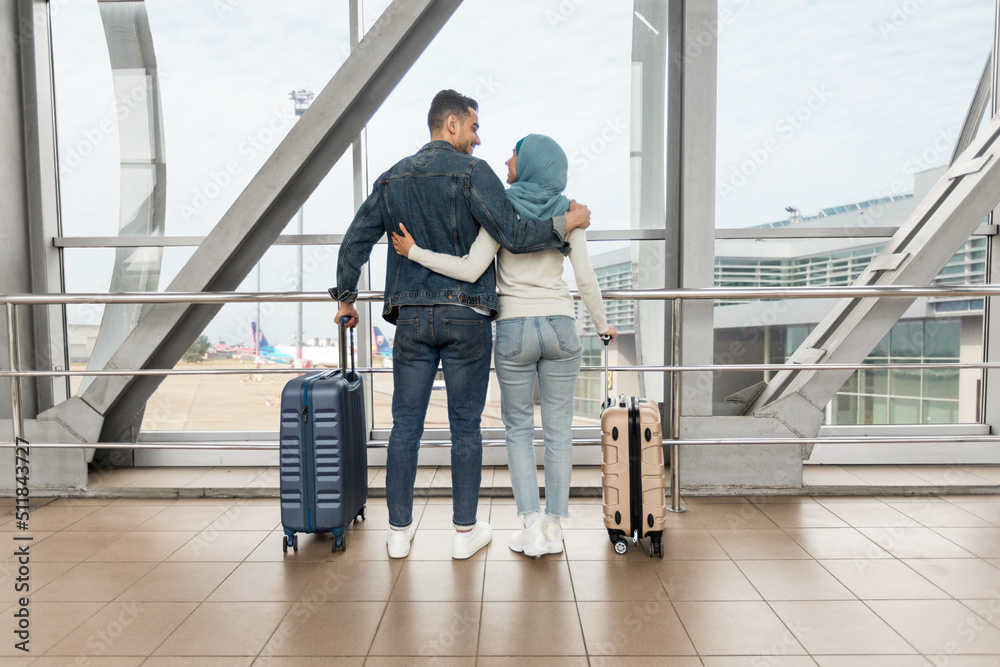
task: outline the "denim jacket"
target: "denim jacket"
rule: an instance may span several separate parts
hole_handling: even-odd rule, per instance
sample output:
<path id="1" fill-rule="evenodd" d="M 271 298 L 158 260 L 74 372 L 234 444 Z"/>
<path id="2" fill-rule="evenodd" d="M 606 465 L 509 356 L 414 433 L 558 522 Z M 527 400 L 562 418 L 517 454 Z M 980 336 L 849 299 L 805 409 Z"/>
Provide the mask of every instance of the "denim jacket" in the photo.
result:
<path id="1" fill-rule="evenodd" d="M 564 249 L 565 215 L 543 222 L 519 219 L 507 197 L 501 181 L 485 161 L 461 153 L 447 141 L 431 141 L 412 156 L 403 159 L 379 177 L 371 193 L 359 210 L 347 231 L 339 253 L 336 286 L 329 291 L 340 302 L 355 302 L 361 268 L 368 260 L 374 245 L 383 235 L 399 231 L 399 223 L 404 224 L 419 246 L 436 252 L 464 256 L 469 250 L 482 225 L 504 248 L 514 253 L 532 252 L 554 248 Z M 492 265 L 475 282 L 467 283 L 438 274 L 397 254 L 390 244 L 387 258 L 383 318 L 394 324 L 401 305 L 453 304 L 489 308 L 495 318 L 498 309 L 495 270 Z"/>

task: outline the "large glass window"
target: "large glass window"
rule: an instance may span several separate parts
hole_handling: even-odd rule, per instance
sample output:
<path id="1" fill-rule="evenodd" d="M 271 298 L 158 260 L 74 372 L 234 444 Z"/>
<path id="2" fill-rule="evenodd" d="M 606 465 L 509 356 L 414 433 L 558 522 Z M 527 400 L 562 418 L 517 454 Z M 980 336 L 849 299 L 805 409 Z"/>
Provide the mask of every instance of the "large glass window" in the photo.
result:
<path id="1" fill-rule="evenodd" d="M 162 134 L 163 149 L 158 196 L 164 226 L 150 241 L 155 244 L 163 237 L 202 237 L 209 234 L 299 118 L 289 92 L 299 90 L 320 91 L 349 53 L 346 7 L 310 2 L 281 7 L 253 0 L 234 4 L 152 0 L 133 3 L 69 0 L 52 4 L 55 81 L 57 89 L 63 229 L 67 236 L 117 236 L 119 208 L 124 222 L 131 196 L 128 180 L 118 177 L 137 160 L 125 147 L 137 143 L 134 117 L 147 114 L 149 85 L 121 88 L 131 76 L 121 53 L 125 36 L 113 14 L 136 5 L 148 19 L 148 34 L 141 40 L 144 80 L 154 82 L 160 108 L 148 117 Z M 301 355 L 309 365 L 333 363 L 329 307 L 303 305 L 301 323 L 295 304 L 225 305 L 177 368 L 252 368 L 261 348 L 254 340 L 257 329 L 269 345 L 260 365 L 274 369 Z M 245 375 L 168 377 L 147 404 L 143 425 L 145 430 L 276 430 L 277 396 L 287 375 Z M 273 246 L 237 289 L 247 291 L 322 291 L 334 283 L 336 247 L 314 246 L 303 248 L 301 266 L 296 246 Z M 285 233 L 332 233 L 331 219 L 348 219 L 353 213 L 350 161 L 338 164 L 286 228 Z M 71 249 L 64 252 L 68 292 L 107 292 L 121 269 L 114 252 L 104 249 Z M 101 306 L 69 306 L 69 332 L 74 368 L 90 362 L 107 319 Z M 147 289 L 164 290 L 188 264 L 194 248 L 185 246 L 163 249 L 161 274 Z M 143 254 L 137 253 L 125 266 L 143 271 Z M 123 226 L 120 234 L 133 236 L 137 231 Z"/>
<path id="2" fill-rule="evenodd" d="M 886 241 L 866 235 L 871 228 L 903 225 L 947 167 L 991 44 L 993 2 L 978 0 L 958 7 L 916 2 L 909 8 L 890 2 L 815 4 L 790 12 L 776 5 L 720 0 L 719 8 L 725 28 L 719 39 L 716 229 L 760 228 L 760 240 L 719 240 L 716 245 L 716 284 L 724 286 L 852 285 Z M 866 371 L 849 379 L 826 409 L 829 424 L 902 424 L 976 422 L 980 371 L 899 369 Z M 965 362 L 982 360 L 982 300 L 964 298 L 920 299 L 869 354 L 868 363 Z M 720 302 L 715 309 L 717 359 L 736 342 L 746 342 L 739 362 L 780 361 L 772 346 L 753 345 L 750 338 L 784 341 L 784 356 L 792 355 L 833 304 L 833 299 L 768 302 Z M 985 237 L 970 236 L 933 282 L 940 285 L 983 284 Z M 763 374 L 716 374 L 716 400 L 761 379 Z M 842 236 L 821 238 L 828 227 Z"/>
<path id="3" fill-rule="evenodd" d="M 548 6 L 526 0 L 499 4 L 483 0 L 465 1 L 371 119 L 367 129 L 367 191 L 380 173 L 427 142 L 426 110 L 435 91 L 452 87 L 479 100 L 482 145 L 475 152 L 502 175 L 513 144 L 527 133 L 548 133 L 563 146 L 571 163 L 567 194 L 591 207 L 594 230 L 626 230 L 633 226 L 630 155 L 643 143 L 632 131 L 633 101 L 632 29 L 636 19 L 629 6 L 601 3 Z M 267 0 L 207 3 L 200 0 L 145 0 L 160 102 L 165 172 L 163 237 L 207 237 L 299 119 L 290 95 L 297 91 L 319 93 L 350 54 L 347 4 L 307 0 L 279 5 Z M 320 366 L 337 364 L 335 309 L 332 303 L 297 306 L 289 304 L 229 305 L 222 308 L 179 368 L 245 368 L 246 373 L 230 376 L 168 377 L 149 403 L 142 429 L 172 431 L 276 430 L 279 390 L 288 376 L 256 373 L 257 367 Z M 101 3 L 90 0 L 65 0 L 52 4 L 64 228 L 66 237 L 116 236 L 125 195 L 119 173 L 128 151 L 121 147 L 134 106 L 116 90 Z M 244 291 L 323 291 L 336 283 L 336 245 L 305 246 L 272 246 L 238 288 Z M 342 234 L 350 224 L 357 206 L 350 154 L 343 157 L 284 230 L 285 234 Z M 75 247 L 64 252 L 68 292 L 107 292 L 113 283 L 116 250 Z M 598 279 L 605 289 L 632 288 L 635 245 L 613 240 L 590 244 Z M 73 306 L 68 309 L 75 368 L 90 362 L 105 309 Z M 638 363 L 634 304 L 629 301 L 607 301 L 608 318 L 621 334 L 611 363 Z M 358 363 L 381 370 L 390 368 L 393 327 L 381 319 L 381 303 L 369 306 L 371 355 Z M 583 373 L 578 394 L 578 425 L 594 425 L 604 384 L 600 373 Z M 392 379 L 389 373 L 370 374 L 374 429 L 391 427 Z M 193 246 L 164 248 L 159 277 L 152 289 L 164 290 L 192 258 Z M 592 353 L 602 350 L 588 315 L 579 310 L 579 326 L 591 366 L 603 365 Z M 433 391 L 426 426 L 447 427 L 444 391 Z M 384 289 L 385 244 L 371 254 L 370 289 Z M 499 393 L 493 378 L 483 427 L 499 427 Z M 364 2 L 364 24 L 369 29 L 390 4 L 386 0 Z M 640 391 L 637 374 L 618 374 L 615 389 L 629 394 Z M 499 40 L 512 39 L 502 56 L 482 46 L 484 30 Z M 567 262 L 566 280 L 573 287 L 573 275 Z"/>

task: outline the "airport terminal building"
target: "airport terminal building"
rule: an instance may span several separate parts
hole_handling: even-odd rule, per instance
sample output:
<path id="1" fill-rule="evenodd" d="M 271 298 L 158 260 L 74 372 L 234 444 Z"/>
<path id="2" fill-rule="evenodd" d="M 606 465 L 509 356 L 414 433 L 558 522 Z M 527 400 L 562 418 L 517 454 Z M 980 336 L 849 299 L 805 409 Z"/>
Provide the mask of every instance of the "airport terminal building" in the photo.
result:
<path id="1" fill-rule="evenodd" d="M 0 4 L 0 173 L 5 208 L 0 225 L 0 282 L 5 348 L 0 354 L 0 504 L 6 556 L 0 557 L 0 659 L 6 665 L 668 665 L 672 667 L 908 665 L 996 666 L 1000 648 L 1000 241 L 995 213 L 1000 194 L 1000 8 L 995 1 L 822 3 L 674 0 L 597 3 L 580 0 L 364 0 L 276 3 L 259 0 L 7 0 Z M 530 132 L 551 135 L 570 162 L 566 193 L 592 211 L 586 246 L 619 339 L 606 350 L 582 305 L 576 308 L 584 364 L 574 396 L 569 514 L 549 553 L 532 559 L 516 548 L 526 522 L 517 512 L 495 371 L 481 418 L 483 455 L 476 519 L 492 524 L 492 542 L 466 559 L 454 556 L 453 470 L 446 381 L 435 378 L 420 440 L 410 552 L 399 559 L 390 553 L 388 442 L 393 428 L 394 327 L 381 317 L 393 244 L 381 238 L 360 275 L 355 351 L 364 471 L 351 478 L 367 490 L 364 509 L 335 534 L 308 528 L 289 544 L 282 490 L 292 473 L 280 424 L 314 412 L 285 410 L 281 392 L 307 372 L 331 373 L 341 365 L 335 286 L 339 248 L 380 175 L 428 142 L 427 109 L 435 92 L 451 87 L 478 100 L 480 121 L 474 153 L 502 179 L 514 146 Z M 667 462 L 662 544 L 609 532 L 613 454 L 601 418 L 607 396 L 636 396 L 657 408 Z M 546 450 L 538 399 L 534 442 L 539 488 L 545 488 Z M 308 475 L 313 491 L 341 473 Z"/>

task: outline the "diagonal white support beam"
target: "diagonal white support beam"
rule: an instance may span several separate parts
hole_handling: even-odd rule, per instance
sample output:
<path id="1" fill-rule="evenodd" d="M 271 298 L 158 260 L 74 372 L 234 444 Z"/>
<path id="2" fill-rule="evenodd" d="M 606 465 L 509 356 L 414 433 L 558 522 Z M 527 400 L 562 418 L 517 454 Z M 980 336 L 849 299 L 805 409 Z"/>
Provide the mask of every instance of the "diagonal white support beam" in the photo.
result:
<path id="1" fill-rule="evenodd" d="M 187 292 L 235 290 L 342 155 L 460 4 L 462 0 L 394 0 L 277 148 L 166 290 Z M 109 368 L 172 368 L 222 306 L 159 305 L 152 306 L 108 363 Z M 163 378 L 101 376 L 82 396 L 83 402 L 104 418 L 100 440 L 127 438 L 136 434 L 134 421 Z M 63 407 L 69 412 L 82 408 L 77 404 Z M 76 421 L 73 414 L 51 416 Z"/>
<path id="2" fill-rule="evenodd" d="M 1000 201 L 1000 119 L 998 115 L 968 147 L 935 186 L 854 284 L 862 286 L 928 285 Z M 905 298 L 845 299 L 837 303 L 790 358 L 790 363 L 802 363 L 815 358 L 816 350 L 823 350 L 822 361 L 839 364 L 859 364 L 915 300 Z M 805 371 L 789 370 L 778 373 L 749 409 L 756 416 L 776 417 L 803 435 L 815 435 L 822 420 L 823 410 L 853 371 Z"/>

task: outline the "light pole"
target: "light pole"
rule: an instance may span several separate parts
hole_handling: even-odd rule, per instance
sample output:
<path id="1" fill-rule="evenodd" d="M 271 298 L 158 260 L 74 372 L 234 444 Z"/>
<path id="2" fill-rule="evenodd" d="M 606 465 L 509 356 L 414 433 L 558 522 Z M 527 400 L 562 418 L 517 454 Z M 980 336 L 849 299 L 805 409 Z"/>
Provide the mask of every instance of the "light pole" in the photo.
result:
<path id="1" fill-rule="evenodd" d="M 300 118 L 306 111 L 314 98 L 314 93 L 305 88 L 291 91 L 289 97 L 293 100 L 295 115 Z M 297 366 L 301 366 L 302 358 L 303 330 L 303 303 L 296 303 L 297 316 L 296 353 L 295 357 Z M 298 271 L 296 291 L 301 292 L 304 284 L 303 269 L 304 259 L 302 242 L 299 238 L 298 247 Z M 298 213 L 298 233 L 300 237 L 304 232 L 303 217 L 304 207 L 300 206 Z"/>

